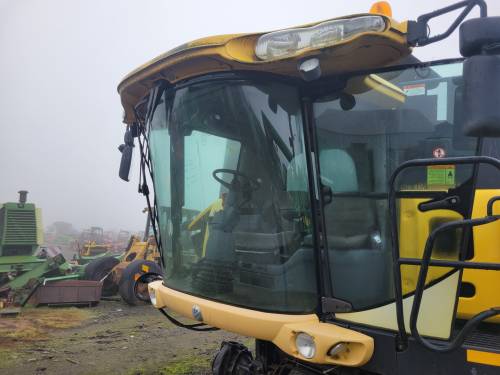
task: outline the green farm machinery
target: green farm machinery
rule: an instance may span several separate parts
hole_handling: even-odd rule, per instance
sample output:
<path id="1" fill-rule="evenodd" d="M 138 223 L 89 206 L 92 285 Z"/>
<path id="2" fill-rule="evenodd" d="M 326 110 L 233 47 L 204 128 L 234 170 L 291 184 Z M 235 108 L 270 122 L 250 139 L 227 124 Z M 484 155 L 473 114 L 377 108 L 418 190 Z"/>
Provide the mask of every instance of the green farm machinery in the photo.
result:
<path id="1" fill-rule="evenodd" d="M 0 313 L 8 308 L 24 306 L 32 296 L 39 303 L 50 304 L 71 303 L 87 303 L 98 302 L 100 295 L 100 286 L 91 284 L 87 281 L 76 281 L 83 273 L 84 267 L 70 265 L 61 253 L 51 258 L 42 247 L 43 243 L 43 229 L 41 217 L 41 210 L 32 203 L 27 203 L 27 191 L 21 190 L 19 194 L 19 201 L 0 204 Z"/>

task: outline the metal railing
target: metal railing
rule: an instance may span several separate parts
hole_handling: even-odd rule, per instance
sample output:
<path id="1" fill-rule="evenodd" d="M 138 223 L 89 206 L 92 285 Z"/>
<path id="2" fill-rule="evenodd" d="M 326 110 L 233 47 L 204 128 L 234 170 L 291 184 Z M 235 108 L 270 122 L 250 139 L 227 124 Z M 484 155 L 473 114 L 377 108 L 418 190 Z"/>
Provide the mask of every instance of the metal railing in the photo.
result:
<path id="1" fill-rule="evenodd" d="M 406 265 L 420 266 L 410 317 L 410 328 L 411 336 L 418 342 L 429 350 L 441 352 L 450 352 L 461 346 L 468 334 L 484 320 L 500 314 L 500 307 L 493 307 L 477 314 L 469 320 L 453 339 L 447 342 L 433 342 L 422 337 L 417 328 L 417 323 L 425 287 L 425 283 L 429 267 L 452 267 L 460 270 L 467 269 L 475 269 L 500 271 L 500 263 L 472 262 L 460 260 L 456 261 L 431 259 L 435 241 L 440 234 L 448 230 L 462 228 L 470 228 L 491 223 L 500 219 L 500 215 L 493 215 L 493 205 L 496 201 L 500 201 L 500 196 L 492 197 L 487 204 L 487 216 L 480 218 L 459 220 L 447 222 L 439 226 L 431 232 L 427 239 L 422 258 L 404 258 L 400 257 L 398 230 L 398 219 L 396 201 L 399 193 L 396 188 L 396 181 L 401 172 L 409 168 L 445 165 L 470 165 L 477 166 L 481 164 L 491 165 L 500 171 L 500 160 L 485 156 L 472 156 L 468 157 L 461 157 L 434 159 L 418 159 L 407 161 L 398 166 L 391 176 L 389 184 L 389 209 L 391 220 L 393 263 L 396 309 L 398 328 L 398 349 L 403 350 L 409 344 L 404 320 L 402 283 L 401 274 L 401 266 Z M 471 189 L 475 189 L 474 182 Z"/>

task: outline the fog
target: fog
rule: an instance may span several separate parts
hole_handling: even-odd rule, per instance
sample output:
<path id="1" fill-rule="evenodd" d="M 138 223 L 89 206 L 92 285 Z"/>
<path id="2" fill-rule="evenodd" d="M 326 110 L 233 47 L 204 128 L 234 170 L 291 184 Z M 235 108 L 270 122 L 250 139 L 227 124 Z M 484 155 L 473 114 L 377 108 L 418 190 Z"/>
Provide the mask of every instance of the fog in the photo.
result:
<path id="1" fill-rule="evenodd" d="M 272 30 L 349 14 L 368 11 L 373 1 L 271 1 L 256 0 L 249 2 L 220 0 L 202 2 L 191 0 L 178 1 L 86 0 L 0 0 L 0 203 L 17 200 L 17 190 L 29 189 L 28 199 L 42 209 L 45 226 L 59 219 L 70 222 L 80 229 L 94 225 L 117 229 L 143 229 L 145 217 L 141 211 L 145 205 L 145 199 L 137 193 L 137 167 L 128 184 L 117 177 L 120 154 L 117 149 L 123 138 L 122 110 L 116 86 L 125 74 L 154 57 L 178 45 L 197 38 L 217 34 Z M 393 17 L 398 20 L 415 19 L 418 15 L 455 2 L 451 0 L 418 1 L 392 0 Z M 424 61 L 459 56 L 456 32 L 453 37 L 435 45 L 417 49 L 415 55 Z M 500 4 L 495 0 L 489 0 L 489 15 L 500 15 Z M 433 22 L 432 32 L 442 31 L 444 27 Z M 450 25 L 450 17 L 442 17 L 442 24 Z"/>

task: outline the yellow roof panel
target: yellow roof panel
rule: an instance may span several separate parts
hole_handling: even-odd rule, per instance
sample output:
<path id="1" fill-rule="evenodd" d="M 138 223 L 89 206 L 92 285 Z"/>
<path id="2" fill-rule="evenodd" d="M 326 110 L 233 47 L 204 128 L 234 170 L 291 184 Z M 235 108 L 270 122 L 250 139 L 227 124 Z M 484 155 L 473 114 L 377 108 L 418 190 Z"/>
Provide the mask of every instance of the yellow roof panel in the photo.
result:
<path id="1" fill-rule="evenodd" d="M 135 121 L 134 106 L 147 95 L 151 87 L 163 80 L 171 83 L 206 74 L 228 71 L 263 71 L 298 78 L 297 62 L 305 58 L 314 56 L 320 60 L 323 76 L 386 66 L 410 54 L 411 50 L 406 41 L 406 23 L 399 23 L 384 16 L 387 26 L 383 32 L 365 32 L 329 47 L 318 49 L 310 49 L 291 57 L 269 61 L 258 60 L 254 52 L 257 39 L 266 33 L 221 35 L 199 39 L 182 45 L 159 56 L 136 69 L 129 74 L 120 82 L 118 89 L 125 112 L 124 122 L 130 124 Z M 362 14 L 341 18 L 348 18 L 368 15 Z M 312 25 L 300 26 L 307 27 Z"/>

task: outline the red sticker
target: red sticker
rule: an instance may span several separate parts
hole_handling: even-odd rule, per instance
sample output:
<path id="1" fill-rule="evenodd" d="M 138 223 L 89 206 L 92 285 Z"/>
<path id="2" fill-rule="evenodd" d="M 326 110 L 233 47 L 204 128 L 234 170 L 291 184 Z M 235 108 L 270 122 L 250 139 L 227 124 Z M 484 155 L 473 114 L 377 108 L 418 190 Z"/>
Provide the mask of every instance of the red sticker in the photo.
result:
<path id="1" fill-rule="evenodd" d="M 433 156 L 436 158 L 444 158 L 446 155 L 446 153 L 444 149 L 439 147 L 433 150 Z"/>

